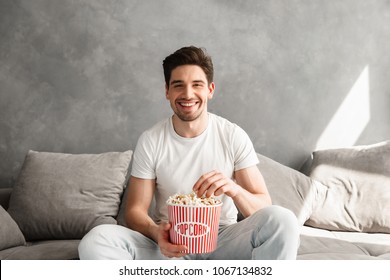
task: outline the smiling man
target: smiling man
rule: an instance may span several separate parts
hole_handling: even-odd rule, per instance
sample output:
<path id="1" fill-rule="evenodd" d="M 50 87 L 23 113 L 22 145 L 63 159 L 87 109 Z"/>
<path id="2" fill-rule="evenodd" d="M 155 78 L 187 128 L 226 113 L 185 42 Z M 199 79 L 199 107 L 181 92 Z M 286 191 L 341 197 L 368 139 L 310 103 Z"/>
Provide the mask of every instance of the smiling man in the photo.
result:
<path id="1" fill-rule="evenodd" d="M 174 113 L 173 118 L 173 124 L 179 135 L 191 138 L 203 132 L 207 125 L 208 114 L 207 113 L 207 106 L 208 100 L 212 98 L 214 91 L 214 82 L 209 83 L 204 71 L 198 65 L 183 65 L 173 69 L 170 75 L 172 81 L 168 81 L 166 85 L 166 97 L 170 102 L 171 107 Z M 194 135 L 182 135 L 190 132 L 196 133 Z"/>
<path id="2" fill-rule="evenodd" d="M 208 112 L 207 104 L 214 96 L 213 67 L 212 60 L 203 49 L 191 46 L 182 48 L 167 57 L 163 62 L 165 81 L 165 95 L 173 111 L 173 116 L 159 122 L 140 136 L 135 150 L 128 192 L 126 215 L 127 227 L 115 225 L 100 225 L 91 230 L 82 240 L 79 247 L 80 259 L 160 259 L 173 258 L 196 259 L 295 259 L 299 240 L 298 222 L 292 212 L 279 206 L 273 206 L 264 180 L 257 166 L 258 159 L 248 135 L 238 126 L 223 118 Z M 216 196 L 223 202 L 220 220 L 217 249 L 207 254 L 188 254 L 184 253 L 187 248 L 183 245 L 172 244 L 169 239 L 169 230 L 171 226 L 168 222 L 166 200 L 175 193 L 187 194 L 193 191 L 199 196 Z M 156 205 L 149 216 L 149 209 L 154 197 Z M 238 210 L 246 218 L 237 222 Z"/>

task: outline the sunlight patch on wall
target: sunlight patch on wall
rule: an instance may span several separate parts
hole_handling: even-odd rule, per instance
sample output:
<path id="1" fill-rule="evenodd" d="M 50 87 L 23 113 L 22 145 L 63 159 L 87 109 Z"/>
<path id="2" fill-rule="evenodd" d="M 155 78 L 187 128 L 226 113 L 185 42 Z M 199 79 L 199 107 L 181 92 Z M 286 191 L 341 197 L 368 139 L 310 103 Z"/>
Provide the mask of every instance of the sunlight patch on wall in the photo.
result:
<path id="1" fill-rule="evenodd" d="M 351 146 L 355 144 L 367 125 L 370 119 L 370 111 L 369 66 L 367 65 L 364 69 L 346 97 L 319 138 L 316 145 L 316 150 L 325 149 L 345 147 Z"/>

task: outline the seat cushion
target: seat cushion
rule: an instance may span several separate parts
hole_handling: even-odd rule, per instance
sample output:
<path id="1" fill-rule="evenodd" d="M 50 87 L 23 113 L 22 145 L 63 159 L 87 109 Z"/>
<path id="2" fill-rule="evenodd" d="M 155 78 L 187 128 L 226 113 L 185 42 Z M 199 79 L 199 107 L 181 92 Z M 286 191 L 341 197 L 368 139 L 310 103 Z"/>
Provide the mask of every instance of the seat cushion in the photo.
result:
<path id="1" fill-rule="evenodd" d="M 390 260 L 390 235 L 386 234 L 375 234 L 351 232 L 336 232 L 312 228 L 304 226 L 302 231 L 300 241 L 297 259 L 308 260 L 356 260 L 383 259 Z"/>
<path id="2" fill-rule="evenodd" d="M 48 240 L 50 241 L 27 242 L 26 246 L 19 246 L 0 251 L 0 259 L 3 260 L 66 260 L 79 259 L 78 251 L 78 247 L 80 240 Z"/>

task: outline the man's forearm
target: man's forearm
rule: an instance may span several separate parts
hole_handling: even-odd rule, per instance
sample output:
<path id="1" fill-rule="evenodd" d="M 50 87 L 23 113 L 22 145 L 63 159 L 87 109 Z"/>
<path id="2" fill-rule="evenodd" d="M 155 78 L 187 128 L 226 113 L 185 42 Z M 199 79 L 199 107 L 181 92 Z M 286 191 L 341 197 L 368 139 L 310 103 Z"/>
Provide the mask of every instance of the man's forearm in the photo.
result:
<path id="1" fill-rule="evenodd" d="M 126 223 L 129 228 L 133 230 L 137 231 L 150 238 L 157 242 L 157 238 L 158 226 L 152 219 L 150 216 L 142 211 L 131 210 L 127 213 L 126 218 Z"/>
<path id="2" fill-rule="evenodd" d="M 233 198 L 233 200 L 236 206 L 241 213 L 244 217 L 248 217 L 249 216 L 255 212 L 263 208 L 271 205 L 272 203 L 269 196 L 264 194 L 253 194 L 249 192 L 243 188 L 239 186 L 240 190 L 237 195 Z"/>

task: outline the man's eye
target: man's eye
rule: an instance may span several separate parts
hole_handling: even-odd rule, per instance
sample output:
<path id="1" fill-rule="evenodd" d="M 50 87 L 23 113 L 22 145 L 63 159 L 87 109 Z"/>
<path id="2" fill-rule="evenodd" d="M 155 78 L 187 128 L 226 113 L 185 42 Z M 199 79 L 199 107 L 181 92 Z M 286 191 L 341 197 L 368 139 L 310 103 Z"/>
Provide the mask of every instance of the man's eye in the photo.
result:
<path id="1" fill-rule="evenodd" d="M 174 84 L 174 88 L 180 88 L 184 86 L 180 84 L 176 84 L 175 86 Z"/>
<path id="2" fill-rule="evenodd" d="M 194 87 L 202 87 L 202 84 L 194 84 Z"/>

